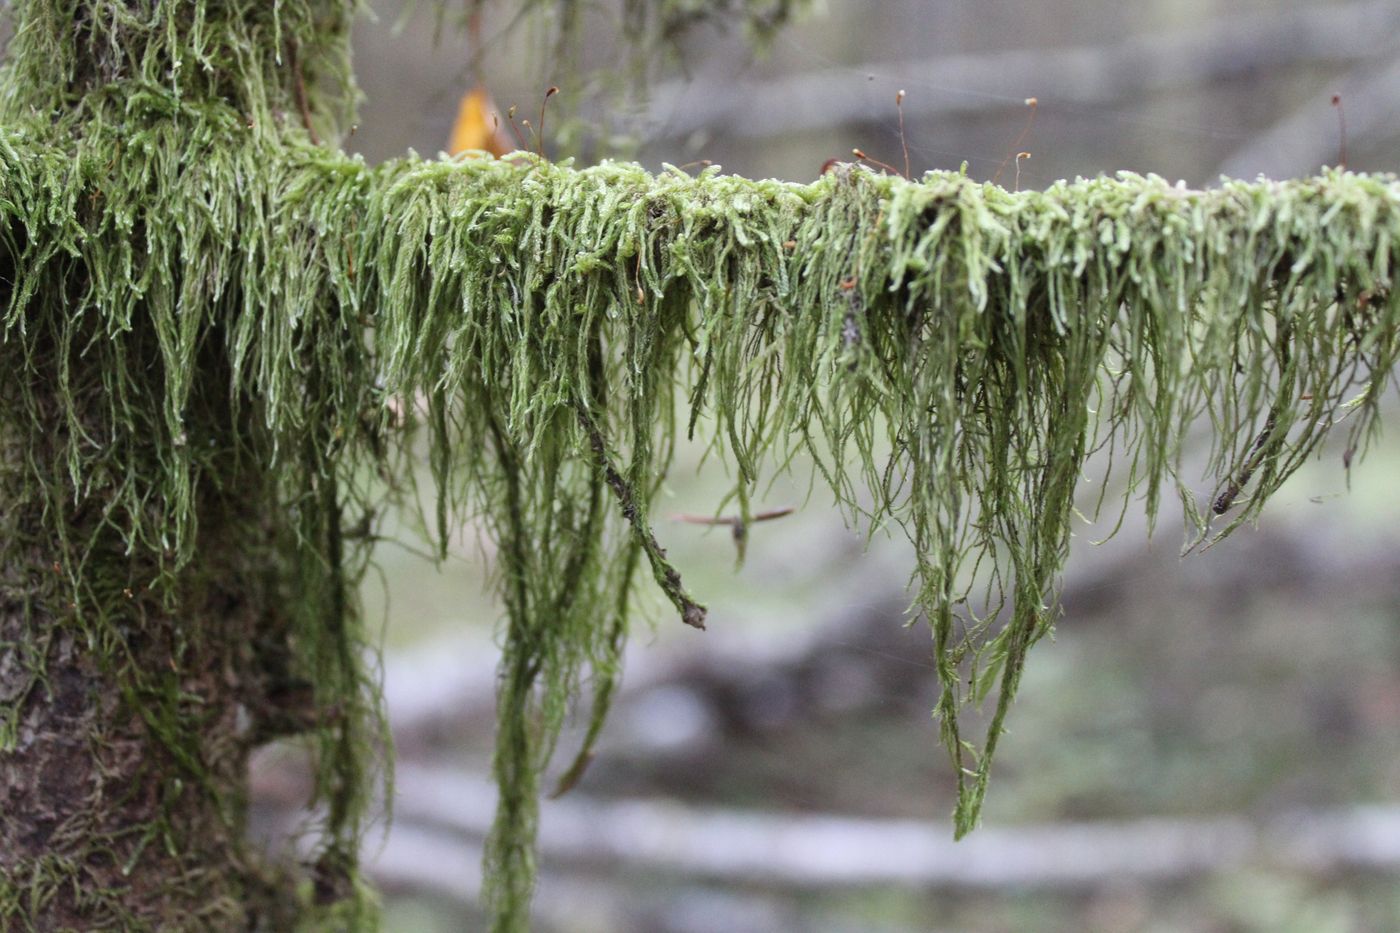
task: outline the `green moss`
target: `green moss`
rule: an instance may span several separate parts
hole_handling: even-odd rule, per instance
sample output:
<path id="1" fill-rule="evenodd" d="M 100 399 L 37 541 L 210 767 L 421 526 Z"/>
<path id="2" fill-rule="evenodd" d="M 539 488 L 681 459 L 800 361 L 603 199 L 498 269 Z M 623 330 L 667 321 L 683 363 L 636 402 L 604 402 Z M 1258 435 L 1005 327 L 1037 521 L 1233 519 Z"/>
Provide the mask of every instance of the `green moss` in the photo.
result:
<path id="1" fill-rule="evenodd" d="M 586 406 L 637 490 L 649 489 L 666 468 L 674 394 L 714 415 L 718 453 L 739 468 L 740 492 L 805 450 L 854 518 L 903 526 L 919 553 L 920 608 L 932 622 L 943 693 L 938 712 L 960 775 L 959 834 L 975 824 L 992 754 L 1028 648 L 1053 624 L 1052 595 L 1067 548 L 1076 489 L 1089 451 L 1109 446 L 1120 478 L 1155 510 L 1163 484 L 1175 482 L 1185 427 L 1205 417 L 1217 427 L 1206 466 L 1225 516 L 1197 508 L 1185 486 L 1187 517 L 1203 535 L 1248 521 L 1337 419 L 1351 411 L 1353 444 L 1363 441 L 1397 351 L 1396 304 L 1389 290 L 1398 191 L 1392 180 L 1337 174 L 1292 184 L 1230 184 L 1215 192 L 1186 191 L 1139 176 L 1061 184 L 1044 193 L 1015 194 L 950 173 L 912 183 L 848 168 L 807 187 L 670 171 L 654 178 L 627 164 L 577 171 L 565 166 L 476 162 L 389 165 L 370 227 L 383 235 L 374 268 L 383 276 L 376 339 L 388 386 L 397 394 L 439 394 L 449 413 L 433 420 L 433 449 L 455 451 L 438 479 L 461 490 L 453 501 L 481 503 L 503 537 L 528 532 L 532 547 L 503 560 L 524 605 L 549 605 L 579 527 L 591 527 L 599 471 L 586 469 L 591 439 L 571 409 Z M 558 647 L 521 634 L 507 649 L 528 646 L 569 679 L 609 631 L 590 596 L 583 619 L 553 615 Z M 490 451 L 498 433 L 516 450 L 513 471 L 539 469 L 520 489 L 543 489 L 542 502 L 515 506 Z M 981 753 L 963 739 L 956 724 L 963 701 L 996 692 L 998 705 Z M 614 508 L 603 542 L 638 544 Z"/>
<path id="2" fill-rule="evenodd" d="M 1030 646 L 1050 630 L 1082 469 L 1090 451 L 1108 449 L 1124 487 L 1156 509 L 1164 489 L 1179 488 L 1188 518 L 1204 537 L 1249 521 L 1340 417 L 1350 414 L 1351 447 L 1363 445 L 1400 349 L 1400 308 L 1390 283 L 1400 230 L 1400 186 L 1391 179 L 1344 174 L 1192 192 L 1127 174 L 1016 194 L 945 172 L 912 183 L 842 166 L 810 186 L 608 164 L 582 170 L 533 160 L 399 161 L 375 168 L 312 145 L 300 111 L 329 138 L 347 85 L 342 46 L 348 2 L 170 4 L 151 14 L 112 0 L 27 0 L 4 88 L 6 128 L 0 135 L 0 254 L 4 259 L 3 366 L 5 437 L 30 439 L 12 496 L 40 505 L 76 615 L 96 644 L 128 581 L 88 574 L 94 549 L 114 535 L 154 571 L 142 584 L 170 602 L 184 573 L 220 573 L 199 563 L 195 502 L 246 470 L 272 484 L 267 565 L 296 569 L 292 668 L 336 714 L 313 726 L 327 833 L 321 872 L 353 879 L 379 720 L 353 594 L 384 498 L 398 495 L 406 459 L 426 443 L 439 498 L 423 524 L 441 548 L 459 520 L 480 519 L 499 545 L 499 586 L 507 617 L 496 768 L 502 805 L 487 851 L 488 897 L 503 930 L 527 924 L 539 779 L 578 690 L 592 678 L 596 733 L 616 681 L 637 568 L 645 558 L 658 585 L 694 623 L 698 609 L 648 531 L 648 514 L 679 430 L 677 401 L 714 419 L 714 451 L 735 466 L 741 510 L 755 482 L 808 456 L 855 522 L 903 528 L 918 554 L 917 610 L 929 620 L 941 689 L 937 712 L 959 784 L 958 834 L 976 825 L 992 758 Z M 171 749 L 196 764 L 198 740 L 144 671 L 128 671 Z M 1213 427 L 1206 470 L 1215 488 L 1203 509 L 1178 477 L 1186 427 L 1207 418 Z M 958 727 L 964 704 L 996 695 L 993 719 L 980 744 Z"/>

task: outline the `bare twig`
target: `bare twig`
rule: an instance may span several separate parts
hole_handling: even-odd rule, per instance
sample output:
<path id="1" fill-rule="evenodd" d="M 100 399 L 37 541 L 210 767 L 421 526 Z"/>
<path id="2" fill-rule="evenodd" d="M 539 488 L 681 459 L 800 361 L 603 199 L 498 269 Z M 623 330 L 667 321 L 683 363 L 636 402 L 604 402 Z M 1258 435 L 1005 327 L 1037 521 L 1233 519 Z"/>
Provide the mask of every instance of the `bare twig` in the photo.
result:
<path id="1" fill-rule="evenodd" d="M 575 402 L 577 416 L 589 439 L 597 467 L 603 471 L 605 479 L 620 504 L 622 512 L 647 556 L 659 585 L 679 611 L 685 624 L 703 630 L 706 613 L 705 607 L 695 601 L 685 592 L 679 572 L 666 559 L 665 552 L 641 517 L 641 513 L 633 490 L 609 460 L 604 439 L 598 427 L 582 404 Z"/>
<path id="2" fill-rule="evenodd" d="M 1276 413 L 1271 411 L 1266 420 L 1264 427 L 1254 440 L 1249 457 L 1238 473 L 1213 503 L 1213 513 L 1221 516 L 1230 509 L 1243 489 L 1248 483 L 1262 462 L 1264 449 L 1272 436 L 1276 423 Z"/>
<path id="3" fill-rule="evenodd" d="M 702 516 L 683 514 L 673 516 L 673 520 L 695 524 L 715 526 L 730 526 L 733 540 L 737 550 L 738 560 L 741 565 L 745 556 L 748 530 L 748 526 L 753 523 L 781 518 L 794 512 L 795 507 L 784 507 L 749 516 L 746 521 L 743 516 Z"/>
<path id="4" fill-rule="evenodd" d="M 740 516 L 705 516 L 689 514 L 675 514 L 672 520 L 686 523 L 713 526 L 739 526 L 746 523 Z M 753 514 L 748 520 L 749 524 L 781 518 L 794 513 L 795 507 L 788 506 Z"/>

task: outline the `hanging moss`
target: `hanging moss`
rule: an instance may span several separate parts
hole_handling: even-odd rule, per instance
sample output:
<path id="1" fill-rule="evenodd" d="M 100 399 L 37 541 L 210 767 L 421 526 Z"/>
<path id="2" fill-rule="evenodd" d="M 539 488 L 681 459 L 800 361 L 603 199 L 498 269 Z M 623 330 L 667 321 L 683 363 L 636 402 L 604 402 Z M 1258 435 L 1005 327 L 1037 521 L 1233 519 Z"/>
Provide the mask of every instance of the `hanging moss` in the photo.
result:
<path id="1" fill-rule="evenodd" d="M 855 521 L 902 526 L 918 556 L 918 608 L 930 620 L 942 692 L 937 711 L 958 778 L 957 834 L 976 824 L 996 744 L 1030 646 L 1051 629 L 1055 584 L 1068 548 L 1076 492 L 1090 451 L 1109 449 L 1117 479 L 1156 510 L 1164 482 L 1175 484 L 1186 428 L 1207 418 L 1215 427 L 1206 469 L 1216 486 L 1205 509 L 1182 487 L 1188 519 L 1205 535 L 1248 522 L 1337 420 L 1350 413 L 1351 447 L 1363 443 L 1400 346 L 1389 268 L 1400 228 L 1400 191 L 1391 180 L 1339 174 L 1293 183 L 1230 183 L 1216 191 L 1189 191 L 1137 175 L 1060 184 L 1043 193 L 1013 193 L 954 174 L 931 174 L 915 184 L 847 167 L 809 186 L 669 171 L 653 177 L 630 165 L 570 166 L 486 161 L 394 164 L 381 170 L 367 229 L 375 231 L 376 350 L 391 393 L 426 398 L 438 480 L 457 507 L 480 508 L 500 539 L 509 628 L 497 763 L 504 801 L 489 855 L 488 881 L 505 914 L 517 917 L 528 891 L 535 783 L 582 668 L 601 659 L 611 677 L 628 575 L 646 541 L 646 500 L 668 463 L 677 394 L 716 423 L 713 445 L 739 472 L 739 498 L 767 472 L 807 454 Z M 963 704 L 996 694 L 992 722 L 979 748 L 958 729 Z M 654 558 L 657 581 L 686 610 L 672 567 Z M 633 494 L 600 506 L 617 468 Z"/>
<path id="2" fill-rule="evenodd" d="M 856 524 L 904 529 L 918 557 L 917 611 L 930 622 L 941 693 L 936 712 L 958 781 L 957 834 L 976 825 L 994 752 L 1030 646 L 1049 631 L 1086 457 L 1107 449 L 1117 478 L 1155 514 L 1164 489 L 1180 491 L 1187 517 L 1204 537 L 1249 521 L 1338 420 L 1348 416 L 1349 451 L 1364 445 L 1400 349 L 1400 308 L 1390 283 L 1400 230 L 1400 187 L 1393 179 L 1334 173 L 1294 183 L 1237 183 L 1199 192 L 1128 174 L 1016 194 L 948 172 L 909 182 L 844 165 L 808 186 L 607 163 L 587 170 L 538 160 L 398 161 L 374 168 L 310 143 L 333 136 L 344 88 L 345 2 L 126 4 L 109 0 L 27 0 L 3 89 L 5 129 L 0 132 L 0 286 L 4 290 L 0 428 L 14 472 L 5 495 L 42 518 L 76 622 L 145 702 L 163 740 L 198 781 L 201 743 L 156 673 L 124 665 L 111 628 L 130 619 L 121 594 L 135 584 L 176 611 L 193 575 L 218 576 L 199 551 L 202 494 L 246 473 L 266 482 L 266 549 L 248 560 L 297 583 L 289 623 L 288 678 L 312 684 L 322 716 L 310 724 L 326 838 L 316 877 L 331 896 L 353 878 L 379 719 L 353 595 L 379 515 L 410 458 L 426 445 L 438 495 L 425 526 L 439 548 L 462 519 L 482 520 L 499 545 L 498 583 L 506 616 L 495 771 L 502 799 L 487 851 L 487 897 L 501 930 L 527 926 L 540 778 L 574 698 L 591 685 L 594 740 L 614 690 L 639 571 L 696 627 L 705 614 L 649 531 L 649 511 L 679 433 L 707 414 L 717 455 L 734 466 L 740 510 L 761 478 L 810 461 Z M 1178 475 L 1187 427 L 1211 424 L 1205 504 Z M 990 728 L 978 743 L 958 727 L 964 704 L 995 696 Z M 15 701 L 0 707 L 0 753 L 15 743 Z M 108 577 L 114 539 L 141 570 Z M 0 909 L 19 910 L 21 884 L 0 881 Z"/>

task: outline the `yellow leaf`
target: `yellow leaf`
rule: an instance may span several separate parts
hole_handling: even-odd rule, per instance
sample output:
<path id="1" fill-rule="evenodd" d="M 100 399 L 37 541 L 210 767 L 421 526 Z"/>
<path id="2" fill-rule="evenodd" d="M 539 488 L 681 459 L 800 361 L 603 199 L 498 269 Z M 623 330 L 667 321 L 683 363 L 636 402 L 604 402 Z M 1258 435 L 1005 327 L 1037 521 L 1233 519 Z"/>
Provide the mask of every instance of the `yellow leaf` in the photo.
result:
<path id="1" fill-rule="evenodd" d="M 455 155 L 469 151 L 484 151 L 500 157 L 516 149 L 504 127 L 499 113 L 484 86 L 479 84 L 463 96 L 448 146 L 448 154 Z"/>

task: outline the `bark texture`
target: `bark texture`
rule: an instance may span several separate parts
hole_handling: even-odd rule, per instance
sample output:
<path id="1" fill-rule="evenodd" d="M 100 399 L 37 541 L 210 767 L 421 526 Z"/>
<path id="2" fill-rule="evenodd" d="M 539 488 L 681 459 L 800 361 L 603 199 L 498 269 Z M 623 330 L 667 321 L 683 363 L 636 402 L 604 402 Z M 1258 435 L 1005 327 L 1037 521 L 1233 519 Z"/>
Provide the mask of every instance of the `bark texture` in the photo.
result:
<path id="1" fill-rule="evenodd" d="M 4 930 L 288 930 L 298 914 L 292 878 L 251 851 L 244 839 L 246 764 L 251 748 L 279 734 L 299 731 L 314 720 L 309 686 L 289 676 L 287 619 L 277 609 L 293 596 L 289 578 L 269 557 L 268 539 L 277 537 L 267 479 L 233 466 L 221 482 L 202 485 L 197 503 L 197 559 L 164 582 L 156 560 L 131 550 L 95 507 L 107 490 L 86 489 L 65 518 L 74 538 L 91 540 L 82 567 L 65 567 L 61 548 L 44 533 L 46 500 L 33 494 L 12 444 L 3 474 L 4 534 L 11 544 L 0 572 L 0 726 L 0 910 Z M 102 611 L 79 611 L 68 584 L 75 573 L 104 600 Z M 69 384 L 90 385 L 95 406 L 100 373 L 74 373 Z M 54 460 L 26 468 L 60 472 Z M 53 392 L 54 385 L 37 385 L 36 394 Z"/>
<path id="2" fill-rule="evenodd" d="M 369 921 L 353 884 L 372 696 L 361 670 L 351 548 L 340 540 L 341 500 L 330 459 L 339 425 L 310 396 L 324 375 L 295 341 L 322 342 L 322 334 L 300 320 L 325 307 L 276 278 L 271 245 L 283 153 L 336 126 L 350 107 L 347 26 L 355 5 L 339 0 L 153 3 L 130 0 L 15 0 L 15 31 L 0 84 L 0 480 L 0 930 L 286 930 L 315 918 L 343 930 Z M 246 765 L 251 748 L 287 734 L 302 736 L 320 775 L 315 795 L 326 838 L 309 872 L 265 859 L 245 842 Z M 258 334 L 280 321 L 306 422 L 272 437 L 266 388 L 241 381 L 231 317 L 256 307 Z"/>

